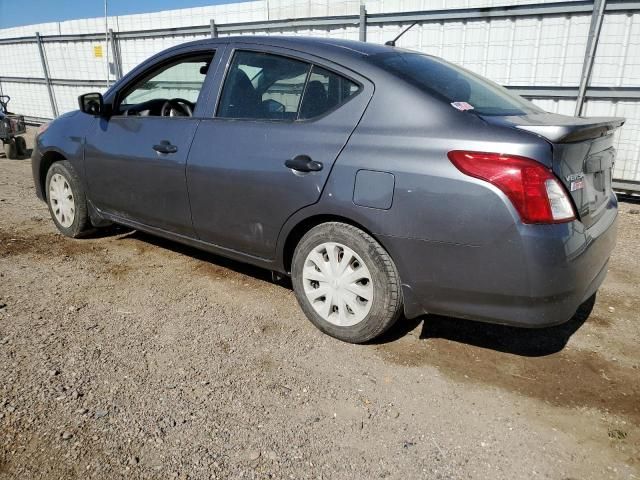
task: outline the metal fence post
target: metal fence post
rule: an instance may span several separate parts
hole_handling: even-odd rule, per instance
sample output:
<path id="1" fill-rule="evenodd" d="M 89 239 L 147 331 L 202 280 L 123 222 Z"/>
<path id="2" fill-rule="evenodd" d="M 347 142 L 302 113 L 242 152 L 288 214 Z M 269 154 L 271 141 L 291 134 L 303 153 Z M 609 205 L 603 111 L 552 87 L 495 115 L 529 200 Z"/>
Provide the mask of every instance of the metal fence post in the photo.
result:
<path id="1" fill-rule="evenodd" d="M 210 34 L 211 38 L 217 38 L 218 36 L 217 25 L 216 27 L 215 21 L 216 20 L 212 19 L 210 21 Z"/>
<path id="2" fill-rule="evenodd" d="M 606 0 L 594 0 L 594 3 L 590 27 L 581 78 L 576 103 L 575 116 L 581 116 L 584 104 L 586 91 L 589 83 L 595 58 L 598 43 L 606 5 Z"/>
<path id="3" fill-rule="evenodd" d="M 109 35 L 111 47 L 113 54 L 113 60 L 116 80 L 121 79 L 123 75 L 121 55 L 120 54 L 119 43 L 113 30 L 109 28 Z"/>
<path id="4" fill-rule="evenodd" d="M 364 5 L 360 5 L 359 22 L 359 41 L 366 42 L 367 19 L 366 6 Z"/>
<path id="5" fill-rule="evenodd" d="M 49 74 L 47 63 L 42 42 L 39 32 L 36 32 L 36 40 L 38 47 L 40 57 L 44 76 L 48 91 L 51 106 L 52 114 L 55 119 L 58 115 L 58 111 L 54 94 L 53 88 Z"/>

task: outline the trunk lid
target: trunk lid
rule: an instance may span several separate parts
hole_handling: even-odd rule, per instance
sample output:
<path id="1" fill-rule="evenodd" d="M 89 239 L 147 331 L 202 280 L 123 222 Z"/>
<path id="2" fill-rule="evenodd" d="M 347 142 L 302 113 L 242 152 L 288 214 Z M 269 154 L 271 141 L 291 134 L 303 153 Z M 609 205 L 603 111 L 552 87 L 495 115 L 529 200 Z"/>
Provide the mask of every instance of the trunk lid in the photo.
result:
<path id="1" fill-rule="evenodd" d="M 514 128 L 531 133 L 543 138 L 551 144 L 553 158 L 553 171 L 569 192 L 576 207 L 578 219 L 588 227 L 595 223 L 605 211 L 612 194 L 612 171 L 615 159 L 615 149 L 613 145 L 613 132 L 624 124 L 625 119 L 617 117 L 573 117 L 550 113 L 537 113 L 523 116 L 481 116 L 488 123 Z"/>

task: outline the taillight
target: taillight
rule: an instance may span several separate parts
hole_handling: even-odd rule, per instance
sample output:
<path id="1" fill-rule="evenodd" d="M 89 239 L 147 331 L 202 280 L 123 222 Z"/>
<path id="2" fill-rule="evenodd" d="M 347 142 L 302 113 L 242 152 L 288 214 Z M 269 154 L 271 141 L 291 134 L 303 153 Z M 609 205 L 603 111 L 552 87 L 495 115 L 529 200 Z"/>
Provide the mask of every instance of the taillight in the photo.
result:
<path id="1" fill-rule="evenodd" d="M 448 153 L 449 159 L 460 171 L 468 175 L 491 183 L 501 190 L 510 200 L 518 212 L 523 223 L 545 224 L 567 222 L 575 219 L 575 213 L 571 202 L 565 189 L 550 170 L 535 160 L 520 156 L 486 152 L 464 151 L 456 150 Z"/>

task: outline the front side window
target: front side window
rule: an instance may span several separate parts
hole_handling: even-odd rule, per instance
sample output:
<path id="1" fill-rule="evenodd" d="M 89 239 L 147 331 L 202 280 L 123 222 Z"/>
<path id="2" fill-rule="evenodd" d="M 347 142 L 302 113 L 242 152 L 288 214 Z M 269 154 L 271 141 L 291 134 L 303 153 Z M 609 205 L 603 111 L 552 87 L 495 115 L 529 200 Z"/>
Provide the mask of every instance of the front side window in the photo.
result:
<path id="1" fill-rule="evenodd" d="M 223 118 L 266 120 L 287 120 L 310 119 L 321 115 L 341 104 L 358 92 L 360 87 L 355 83 L 337 74 L 306 62 L 277 55 L 258 52 L 239 51 L 235 54 L 227 75 L 218 109 L 217 116 Z"/>
<path id="2" fill-rule="evenodd" d="M 401 53 L 388 53 L 376 55 L 372 59 L 376 64 L 400 78 L 429 93 L 436 95 L 449 103 L 460 102 L 466 102 L 472 106 L 474 112 L 483 115 L 520 115 L 543 112 L 539 107 L 499 85 L 467 70 L 435 57 L 417 53 L 403 52 Z"/>
<path id="3" fill-rule="evenodd" d="M 122 115 L 145 116 L 192 116 L 210 64 L 213 58 L 213 54 L 198 54 L 163 65 L 142 78 L 124 92 L 120 103 L 117 109 L 117 113 Z"/>

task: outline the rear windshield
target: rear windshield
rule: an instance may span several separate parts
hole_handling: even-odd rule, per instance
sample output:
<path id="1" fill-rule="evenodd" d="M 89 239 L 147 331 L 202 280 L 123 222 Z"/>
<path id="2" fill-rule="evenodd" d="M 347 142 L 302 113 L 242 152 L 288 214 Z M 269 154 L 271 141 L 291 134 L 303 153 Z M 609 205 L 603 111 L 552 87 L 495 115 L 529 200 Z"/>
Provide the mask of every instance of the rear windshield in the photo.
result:
<path id="1" fill-rule="evenodd" d="M 473 107 L 473 111 L 481 115 L 495 115 L 502 116 L 538 113 L 543 111 L 532 103 L 491 81 L 462 68 L 435 57 L 417 53 L 398 53 L 394 52 L 376 55 L 371 58 L 377 65 L 428 93 L 436 95 L 449 103 L 462 102 L 457 104 L 461 110 Z"/>

